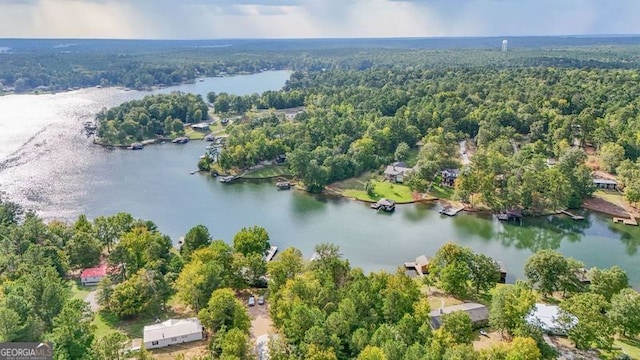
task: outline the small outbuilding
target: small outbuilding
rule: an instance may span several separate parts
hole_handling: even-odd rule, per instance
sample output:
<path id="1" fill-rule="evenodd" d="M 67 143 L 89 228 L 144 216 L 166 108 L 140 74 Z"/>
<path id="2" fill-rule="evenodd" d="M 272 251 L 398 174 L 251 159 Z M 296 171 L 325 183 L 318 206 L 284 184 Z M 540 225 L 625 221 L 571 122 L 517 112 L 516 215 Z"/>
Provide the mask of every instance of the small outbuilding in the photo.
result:
<path id="1" fill-rule="evenodd" d="M 498 266 L 499 267 L 500 275 L 499 283 L 506 283 L 507 269 L 506 264 L 502 261 L 495 261 L 495 262 Z"/>
<path id="2" fill-rule="evenodd" d="M 197 318 L 189 318 L 185 319 L 170 319 L 160 323 L 143 327 L 143 342 L 146 349 L 156 348 L 189 342 L 201 340 L 205 338 L 205 329 Z"/>
<path id="3" fill-rule="evenodd" d="M 488 324 L 489 316 L 489 310 L 485 305 L 477 303 L 464 303 L 462 304 L 438 308 L 440 309 L 430 311 L 431 325 L 434 330 L 440 328 L 442 324 L 442 316 L 451 313 L 458 311 L 465 311 L 470 317 L 474 328 L 480 328 L 485 326 Z"/>

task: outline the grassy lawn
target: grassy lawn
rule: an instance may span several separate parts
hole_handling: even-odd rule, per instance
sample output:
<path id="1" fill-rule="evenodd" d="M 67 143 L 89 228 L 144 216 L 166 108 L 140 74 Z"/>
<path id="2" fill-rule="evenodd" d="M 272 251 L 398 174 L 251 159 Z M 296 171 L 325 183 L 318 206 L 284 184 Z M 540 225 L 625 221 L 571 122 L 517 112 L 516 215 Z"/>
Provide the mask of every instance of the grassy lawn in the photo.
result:
<path id="1" fill-rule="evenodd" d="M 375 196 L 370 196 L 365 190 L 347 189 L 343 191 L 344 195 L 362 200 L 372 201 L 376 201 L 382 198 L 386 198 L 392 200 L 400 202 L 408 202 L 413 200 L 412 191 L 408 186 L 401 184 L 396 184 L 386 181 L 382 182 L 378 180 L 372 180 Z"/>
<path id="2" fill-rule="evenodd" d="M 253 178 L 267 178 L 281 176 L 291 176 L 292 174 L 286 165 L 272 165 L 270 166 L 266 166 L 260 169 L 254 170 L 247 172 L 246 177 Z"/>
<path id="3" fill-rule="evenodd" d="M 110 332 L 115 330 L 119 330 L 125 334 L 130 338 L 141 338 L 143 335 L 143 328 L 147 325 L 154 324 L 156 320 L 155 316 L 147 315 L 128 320 L 122 320 L 114 315 L 104 311 L 100 311 L 96 315 L 93 323 L 96 327 L 96 337 L 99 338 L 104 336 Z M 177 317 L 175 312 L 171 310 L 158 314 L 158 318 L 163 321 L 173 317 Z"/>
<path id="4" fill-rule="evenodd" d="M 593 193 L 593 196 L 604 200 L 622 207 L 624 208 L 625 206 L 624 200 L 622 194 L 616 191 L 610 191 L 598 190 Z"/>
<path id="5" fill-rule="evenodd" d="M 201 132 L 193 130 L 193 129 L 186 127 L 185 128 L 185 136 L 186 136 L 191 140 L 200 140 L 204 138 L 205 134 Z"/>
<path id="6" fill-rule="evenodd" d="M 82 286 L 78 280 L 69 280 L 69 285 L 71 289 L 72 298 L 74 299 L 78 299 L 83 300 L 87 297 L 89 293 L 95 289 L 95 287 L 92 287 Z"/>
<path id="7" fill-rule="evenodd" d="M 623 338 L 625 339 L 615 339 L 613 346 L 615 348 L 620 348 L 622 351 L 633 359 L 640 359 L 640 340 L 635 339 L 629 339 Z"/>
<path id="8" fill-rule="evenodd" d="M 437 179 L 435 180 L 431 188 L 431 191 L 427 194 L 440 199 L 452 200 L 454 193 L 454 189 L 451 187 L 441 185 L 441 182 Z"/>

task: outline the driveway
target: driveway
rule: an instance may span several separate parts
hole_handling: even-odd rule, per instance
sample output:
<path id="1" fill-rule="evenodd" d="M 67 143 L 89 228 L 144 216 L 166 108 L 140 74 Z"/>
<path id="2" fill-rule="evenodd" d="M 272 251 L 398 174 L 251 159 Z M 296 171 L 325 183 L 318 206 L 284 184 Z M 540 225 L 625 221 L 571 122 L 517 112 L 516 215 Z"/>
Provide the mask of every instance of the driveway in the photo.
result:
<path id="1" fill-rule="evenodd" d="M 97 302 L 97 289 L 90 292 L 85 299 L 85 302 L 87 302 L 93 312 L 97 312 L 99 310 L 99 306 Z"/>

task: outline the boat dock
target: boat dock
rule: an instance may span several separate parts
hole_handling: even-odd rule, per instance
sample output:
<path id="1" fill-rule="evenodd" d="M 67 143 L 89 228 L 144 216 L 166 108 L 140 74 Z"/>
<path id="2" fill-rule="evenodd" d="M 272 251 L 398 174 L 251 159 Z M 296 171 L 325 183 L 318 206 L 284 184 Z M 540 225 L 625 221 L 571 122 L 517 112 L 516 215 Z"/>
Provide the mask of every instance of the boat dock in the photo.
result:
<path id="1" fill-rule="evenodd" d="M 454 216 L 461 211 L 464 210 L 464 207 L 455 208 L 451 206 L 446 206 L 440 210 L 439 213 L 445 215 L 450 216 Z"/>
<path id="2" fill-rule="evenodd" d="M 276 183 L 276 187 L 280 190 L 288 190 L 291 188 L 292 184 L 288 181 L 280 181 Z"/>
<path id="3" fill-rule="evenodd" d="M 613 222 L 616 223 L 621 223 L 626 225 L 637 226 L 638 226 L 638 224 L 637 220 L 633 215 L 629 214 L 629 218 L 613 217 Z"/>
<path id="4" fill-rule="evenodd" d="M 265 256 L 265 260 L 266 262 L 270 262 L 274 257 L 276 255 L 278 248 L 277 246 L 271 246 Z"/>
<path id="5" fill-rule="evenodd" d="M 221 183 L 229 183 L 236 179 L 236 177 L 234 176 L 219 176 L 218 178 Z"/>
<path id="6" fill-rule="evenodd" d="M 558 212 L 566 215 L 570 217 L 574 220 L 582 220 L 586 219 L 582 216 L 576 215 L 566 210 L 561 210 Z"/>
<path id="7" fill-rule="evenodd" d="M 415 261 L 413 262 L 405 262 L 404 265 L 406 269 L 415 271 L 417 275 L 421 277 L 429 273 L 428 272 L 428 271 L 430 259 L 424 255 L 420 255 L 422 256 L 417 257 Z"/>

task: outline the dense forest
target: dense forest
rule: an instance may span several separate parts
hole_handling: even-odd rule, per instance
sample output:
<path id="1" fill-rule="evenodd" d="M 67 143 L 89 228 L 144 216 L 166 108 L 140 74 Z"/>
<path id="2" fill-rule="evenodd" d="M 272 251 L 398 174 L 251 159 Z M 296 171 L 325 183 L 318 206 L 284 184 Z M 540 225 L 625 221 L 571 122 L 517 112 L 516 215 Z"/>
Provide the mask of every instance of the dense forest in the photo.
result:
<path id="1" fill-rule="evenodd" d="M 208 106 L 199 95 L 177 93 L 145 96 L 143 99 L 130 101 L 110 109 L 103 109 L 96 115 L 97 127 L 97 135 L 101 141 L 110 144 L 129 144 L 133 142 L 160 137 L 168 137 L 173 134 L 181 135 L 184 131 L 184 124 L 191 123 L 198 123 L 209 118 Z"/>
<path id="2" fill-rule="evenodd" d="M 456 188 L 461 199 L 474 202 L 472 195 L 491 208 L 521 207 L 534 213 L 549 209 L 578 206 L 593 191 L 590 170 L 584 164 L 586 156 L 580 147 L 587 145 L 597 148 L 606 169 L 613 172 L 623 163 L 624 184 L 632 188 L 638 173 L 634 162 L 640 154 L 638 101 L 640 93 L 637 70 L 611 69 L 579 69 L 556 67 L 536 67 L 509 69 L 454 67 L 447 69 L 416 68 L 404 68 L 311 72 L 296 72 L 286 84 L 283 94 L 294 91 L 304 93 L 306 110 L 293 121 L 282 118 L 271 121 L 239 123 L 227 130 L 230 136 L 220 159 L 221 168 L 243 168 L 273 157 L 273 152 L 287 150 L 290 169 L 312 190 L 319 190 L 329 183 L 357 175 L 366 170 L 376 170 L 394 161 L 399 147 L 416 148 L 419 141 L 418 171 L 411 183 L 418 190 L 440 170 L 457 165 L 457 141 L 469 138 L 474 140 L 477 150 L 470 167 L 462 173 Z M 548 158 L 556 159 L 558 166 L 547 167 Z"/>
<path id="3" fill-rule="evenodd" d="M 588 270 L 589 286 L 579 280 L 584 264 L 550 250 L 541 250 L 530 257 L 525 266 L 526 280 L 512 285 L 497 285 L 499 268 L 493 259 L 453 243 L 443 245 L 431 260 L 428 277 L 412 279 L 402 269 L 395 273 L 377 272 L 366 274 L 343 259 L 337 246 L 325 243 L 316 246 L 314 260 L 306 260 L 296 248 L 287 248 L 268 264 L 263 256 L 270 245 L 269 233 L 259 226 L 241 229 L 230 242 L 214 240 L 207 227 L 198 224 L 188 231 L 180 250 L 174 249 L 170 238 L 160 233 L 153 222 L 135 219 L 126 212 L 90 220 L 81 215 L 74 223 L 53 222 L 45 223 L 36 215 L 9 201 L 0 203 L 0 341 L 52 341 L 56 359 L 86 359 L 109 360 L 126 357 L 132 333 L 117 330 L 124 324 L 148 324 L 159 318 L 197 316 L 209 334 L 207 355 L 199 359 L 252 359 L 255 355 L 250 335 L 251 320 L 245 302 L 247 292 L 259 291 L 267 297 L 270 315 L 276 330 L 268 345 L 271 359 L 488 359 L 555 359 L 555 350 L 546 344 L 538 327 L 525 320 L 539 298 L 558 303 L 565 318 L 578 318 L 577 324 L 570 322 L 568 337 L 578 349 L 598 348 L 610 352 L 615 335 L 632 339 L 640 332 L 640 294 L 629 288 L 627 275 L 619 268 Z M 441 305 L 432 288 L 452 296 L 448 301 L 479 301 L 489 307 L 488 330 L 502 333 L 502 341 L 477 352 L 471 343 L 479 338 L 467 312 L 458 311 L 443 316 L 441 327 L 433 330 L 431 319 L 433 308 Z M 79 270 L 105 262 L 111 271 L 97 286 L 98 311 L 92 311 L 82 295 L 78 278 Z M 127 356 L 139 359 L 153 359 L 152 353 L 142 349 Z M 183 310 L 174 314 L 176 304 Z"/>

